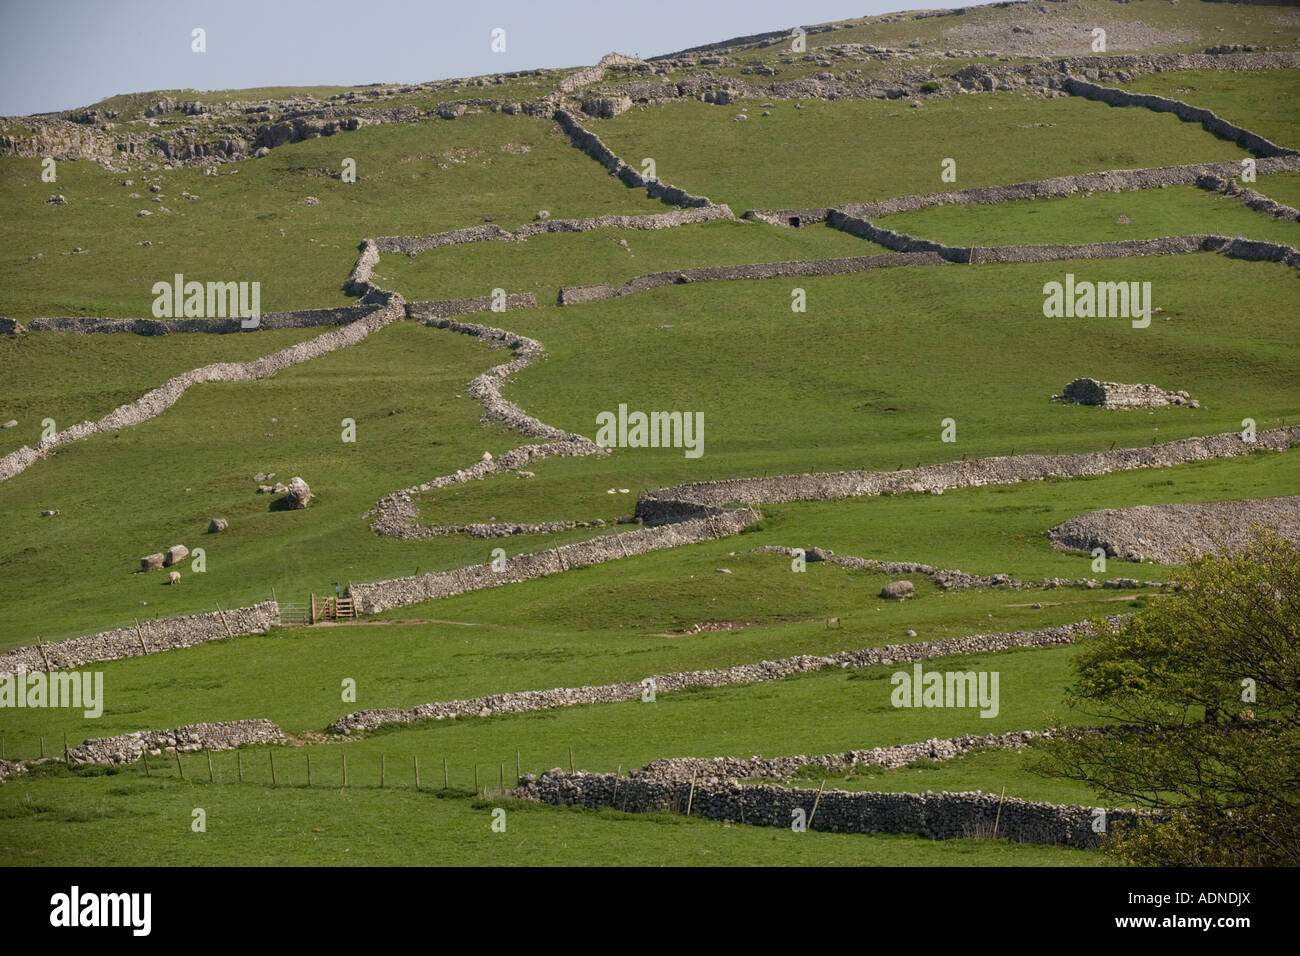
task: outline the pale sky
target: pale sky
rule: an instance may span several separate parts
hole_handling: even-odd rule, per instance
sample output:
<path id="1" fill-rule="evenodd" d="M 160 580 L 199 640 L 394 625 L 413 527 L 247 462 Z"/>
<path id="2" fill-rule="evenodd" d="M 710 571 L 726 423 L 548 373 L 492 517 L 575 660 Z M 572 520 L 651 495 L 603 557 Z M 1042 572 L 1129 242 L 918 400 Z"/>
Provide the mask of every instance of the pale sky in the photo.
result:
<path id="1" fill-rule="evenodd" d="M 751 0 L 716 2 L 693 0 L 567 0 L 560 4 L 534 0 L 363 0 L 0 0 L 0 115 L 23 115 L 84 107 L 114 94 L 167 89 L 233 89 L 265 86 L 399 84 L 545 67 L 591 65 L 610 50 L 647 57 L 732 37 L 908 9 L 908 0 Z M 206 30 L 206 53 L 191 52 L 192 29 Z M 491 30 L 506 30 L 506 52 L 491 52 Z"/>

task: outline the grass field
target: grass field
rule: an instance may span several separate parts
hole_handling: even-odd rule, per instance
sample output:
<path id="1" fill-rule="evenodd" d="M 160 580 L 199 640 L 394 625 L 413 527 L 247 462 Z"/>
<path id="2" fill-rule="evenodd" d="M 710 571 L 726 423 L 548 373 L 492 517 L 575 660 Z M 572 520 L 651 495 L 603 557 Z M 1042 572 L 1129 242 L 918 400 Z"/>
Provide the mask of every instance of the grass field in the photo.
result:
<path id="1" fill-rule="evenodd" d="M 374 281 L 410 301 L 532 291 L 539 307 L 467 317 L 539 340 L 547 351 L 503 384 L 503 397 L 557 429 L 595 438 L 598 414 L 620 407 L 704 414 L 703 457 L 664 447 L 534 461 L 528 480 L 507 473 L 416 496 L 421 523 L 602 521 L 556 534 L 395 540 L 369 529 L 378 499 L 536 440 L 483 420 L 466 383 L 513 356 L 468 336 L 407 321 L 260 381 L 198 385 L 149 422 L 69 444 L 0 485 L 0 651 L 181 613 L 333 593 L 333 587 L 479 563 L 626 530 L 640 494 L 695 480 L 864 469 L 887 470 L 996 455 L 1096 451 L 1300 422 L 1295 269 L 1207 254 L 1019 264 L 910 266 L 834 276 L 686 283 L 560 308 L 557 290 L 673 269 L 879 254 L 884 248 L 823 226 L 790 229 L 737 219 L 647 231 L 602 229 L 383 256 Z M 0 865 L 171 865 L 1102 865 L 1103 854 L 998 841 L 799 833 L 683 818 L 532 805 L 481 792 L 554 767 L 622 773 L 659 758 L 815 754 L 1103 719 L 1067 705 L 1080 645 L 930 659 L 925 669 L 998 672 L 999 710 L 892 707 L 891 666 L 817 671 L 780 680 L 659 694 L 656 699 L 392 726 L 347 741 L 325 731 L 345 713 L 520 691 L 638 681 L 649 675 L 1072 623 L 1151 607 L 1167 598 L 1158 589 L 942 589 L 921 574 L 885 574 L 814 562 L 801 574 L 771 544 L 1020 578 L 1169 580 L 1171 567 L 1114 560 L 1095 571 L 1091 556 L 1054 549 L 1044 532 L 1092 509 L 1294 495 L 1300 448 L 1154 470 L 873 498 L 761 504 L 762 519 L 739 534 L 318 627 L 286 627 L 161 654 L 103 662 L 105 710 L 6 708 L 0 712 L 0 758 L 44 761 L 0 786 Z M 612 178 L 547 120 L 483 109 L 453 119 L 379 125 L 277 147 L 267 157 L 212 167 L 110 172 L 89 162 L 59 162 L 57 183 L 42 182 L 39 158 L 0 158 L 0 316 L 149 316 L 158 280 L 259 280 L 265 312 L 355 303 L 341 289 L 364 237 L 420 235 L 483 224 L 671 211 Z M 1240 160 L 1243 150 L 1173 116 L 1064 97 L 1005 92 L 883 100 L 758 98 L 715 107 L 688 96 L 587 125 L 634 168 L 650 156 L 660 179 L 734 209 L 825 206 L 1112 169 Z M 773 44 L 667 78 L 766 82 L 844 74 L 905 84 L 928 75 L 945 92 L 966 63 L 1037 65 L 1043 43 L 1086 46 L 1091 25 L 1105 24 L 1113 53 L 1199 51 L 1214 43 L 1297 46 L 1294 16 L 1283 8 L 1082 1 L 1045 15 L 1032 5 L 986 6 L 949 16 L 857 20 L 809 38 L 810 60 Z M 44 427 L 96 419 L 189 368 L 260 356 L 327 331 L 300 329 L 240 335 L 0 335 L 0 423 L 0 455 L 39 441 Z M 882 218 L 881 225 L 950 244 L 1081 243 L 1203 232 L 1299 245 L 1300 228 L 1190 186 L 979 206 L 942 206 Z M 832 776 L 827 787 L 903 792 L 974 790 L 1063 804 L 1111 803 L 1080 783 L 1039 775 L 1036 749 Z M 1300 146 L 1297 71 L 1143 73 L 1128 86 L 1205 106 L 1286 146 Z M 66 768 L 57 758 L 86 738 L 259 716 L 277 722 L 290 742 L 211 754 L 166 755 L 128 766 Z M 1043 287 L 1069 273 L 1084 281 L 1151 282 L 1153 321 L 1045 318 Z M 1119 412 L 1049 401 L 1078 376 L 1187 390 L 1202 406 Z M 366 106 L 431 108 L 448 99 L 540 100 L 559 80 L 557 73 L 409 91 Z M 180 587 L 138 570 L 140 557 L 179 543 L 206 551 L 203 572 L 184 561 Z M 306 478 L 315 497 L 307 511 L 273 510 L 253 474 Z M 167 94 L 212 103 L 367 89 L 331 86 Z M 1300 172 L 1260 176 L 1255 189 L 1300 206 Z M 121 131 L 169 135 L 192 121 L 176 112 L 152 125 L 125 117 Z M 883 600 L 881 586 L 904 575 L 917 585 L 914 600 Z M 138 93 L 100 103 L 132 114 L 163 95 Z M 863 61 L 845 42 L 912 51 Z M 620 70 L 590 89 L 660 76 Z M 787 784 L 816 788 L 826 775 L 810 767 Z M 507 833 L 489 828 L 494 807 L 507 810 Z M 356 160 L 356 183 L 337 177 L 344 158 Z M 207 833 L 190 831 L 194 809 L 207 812 Z M 946 157 L 957 161 L 956 183 L 939 178 Z"/>
<path id="2" fill-rule="evenodd" d="M 897 101 L 806 101 L 799 110 L 792 101 L 775 102 L 766 118 L 758 101 L 721 107 L 690 100 L 632 111 L 614 119 L 594 122 L 590 126 L 619 156 L 653 157 L 659 178 L 736 209 L 821 207 L 923 193 L 1036 180 L 1091 171 L 1232 160 L 1247 156 L 1240 149 L 1170 115 L 1110 106 L 1076 98 L 1046 100 L 1019 92 L 931 101 L 917 110 Z M 941 160 L 956 159 L 956 186 L 941 181 Z M 732 120 L 741 111 L 750 117 L 742 123 Z"/>
<path id="3" fill-rule="evenodd" d="M 40 182 L 40 160 L 0 157 L 0 206 L 12 212 L 0 222 L 0 240 L 7 251 L 0 263 L 0 314 L 22 319 L 55 315 L 151 316 L 153 283 L 179 273 L 201 281 L 261 281 L 261 308 L 274 311 L 342 305 L 350 301 L 341 290 L 363 238 L 384 235 L 423 234 L 481 223 L 487 216 L 507 229 L 531 220 L 540 208 L 560 217 L 663 212 L 668 208 L 604 175 L 548 122 L 482 113 L 451 121 L 387 125 L 286 145 L 259 159 L 218 167 L 216 177 L 193 168 L 146 173 L 111 173 L 87 163 L 61 163 L 57 185 Z M 343 158 L 355 158 L 357 181 L 347 184 L 336 178 Z M 61 186 L 68 206 L 49 206 L 44 201 Z M 154 203 L 145 178 L 163 187 L 163 203 Z M 318 197 L 320 205 L 303 205 L 307 197 Z"/>
<path id="4" fill-rule="evenodd" d="M 626 866 L 701 865 L 881 866 L 1099 865 L 1099 855 L 1085 851 L 984 840 L 932 841 L 914 837 L 880 835 L 857 839 L 847 848 L 842 835 L 726 825 L 673 814 L 641 815 L 472 798 L 467 792 L 442 794 L 355 787 L 343 789 L 210 785 L 146 778 L 134 769 L 125 774 L 46 777 L 0 788 L 0 863 L 8 865 L 320 865 L 390 865 L 399 860 L 412 865 L 595 865 Z M 507 808 L 505 833 L 490 830 L 492 808 Z M 196 805 L 207 811 L 207 833 L 190 830 Z"/>
<path id="5" fill-rule="evenodd" d="M 993 205 L 958 205 L 938 206 L 882 217 L 875 224 L 897 231 L 954 245 L 1007 245 L 1033 243 L 1083 243 L 1197 234 L 1211 231 L 1215 234 L 1300 246 L 1300 223 L 1280 221 L 1249 209 L 1237 200 L 1189 186 L 1119 193 L 1099 192 L 1046 200 L 1029 200 Z M 1252 186 L 1266 194 L 1275 177 L 1268 177 Z"/>
<path id="6" fill-rule="evenodd" d="M 1300 147 L 1300 119 L 1292 107 L 1300 92 L 1300 70 L 1284 70 L 1253 72 L 1201 71 L 1171 71 L 1137 77 L 1124 87 L 1135 92 L 1150 93 L 1184 101 L 1211 110 L 1223 118 L 1259 134 L 1278 145 L 1294 148 Z"/>

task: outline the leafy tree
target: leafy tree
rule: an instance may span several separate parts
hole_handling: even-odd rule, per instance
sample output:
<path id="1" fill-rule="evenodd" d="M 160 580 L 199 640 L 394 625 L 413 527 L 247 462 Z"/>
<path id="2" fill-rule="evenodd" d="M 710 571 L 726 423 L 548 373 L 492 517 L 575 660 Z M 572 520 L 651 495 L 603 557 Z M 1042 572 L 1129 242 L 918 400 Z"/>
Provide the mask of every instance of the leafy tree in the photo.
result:
<path id="1" fill-rule="evenodd" d="M 1101 733 L 1067 728 L 1046 747 L 1038 771 L 1092 783 L 1104 797 L 1125 798 L 1155 811 L 1151 820 L 1112 833 L 1105 849 L 1124 861 L 1148 865 L 1300 865 L 1300 548 L 1266 529 L 1256 527 L 1242 544 L 1219 544 L 1220 554 L 1193 557 L 1173 574 L 1174 591 L 1124 621 L 1097 624 L 1099 634 L 1084 645 L 1070 703 L 1120 728 Z"/>

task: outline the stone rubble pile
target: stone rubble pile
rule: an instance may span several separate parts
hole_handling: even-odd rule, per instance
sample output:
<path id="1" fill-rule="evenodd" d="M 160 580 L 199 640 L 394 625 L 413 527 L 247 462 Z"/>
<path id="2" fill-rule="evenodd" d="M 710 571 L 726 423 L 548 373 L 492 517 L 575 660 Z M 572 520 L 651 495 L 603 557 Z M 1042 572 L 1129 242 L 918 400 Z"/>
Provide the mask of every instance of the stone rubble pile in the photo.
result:
<path id="1" fill-rule="evenodd" d="M 1235 548 L 1247 543 L 1252 526 L 1261 525 L 1294 542 L 1300 542 L 1300 495 L 1270 498 L 1235 500 L 1205 503 L 1147 505 L 1094 511 L 1068 520 L 1050 529 L 1046 535 L 1055 546 L 1064 550 L 1091 551 L 1096 548 L 1104 548 L 1108 556 L 1135 562 L 1154 561 L 1163 564 L 1182 564 L 1188 556 L 1216 553 L 1222 547 Z"/>

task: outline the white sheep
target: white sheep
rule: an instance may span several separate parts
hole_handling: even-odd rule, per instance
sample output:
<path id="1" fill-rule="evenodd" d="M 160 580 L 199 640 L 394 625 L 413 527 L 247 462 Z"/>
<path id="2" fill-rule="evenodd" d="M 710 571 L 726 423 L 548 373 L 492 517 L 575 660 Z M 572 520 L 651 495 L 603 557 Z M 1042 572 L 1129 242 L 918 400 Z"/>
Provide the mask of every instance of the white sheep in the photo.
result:
<path id="1" fill-rule="evenodd" d="M 179 583 L 181 578 L 180 572 L 174 570 L 169 573 L 169 582 L 171 585 L 175 585 Z"/>

